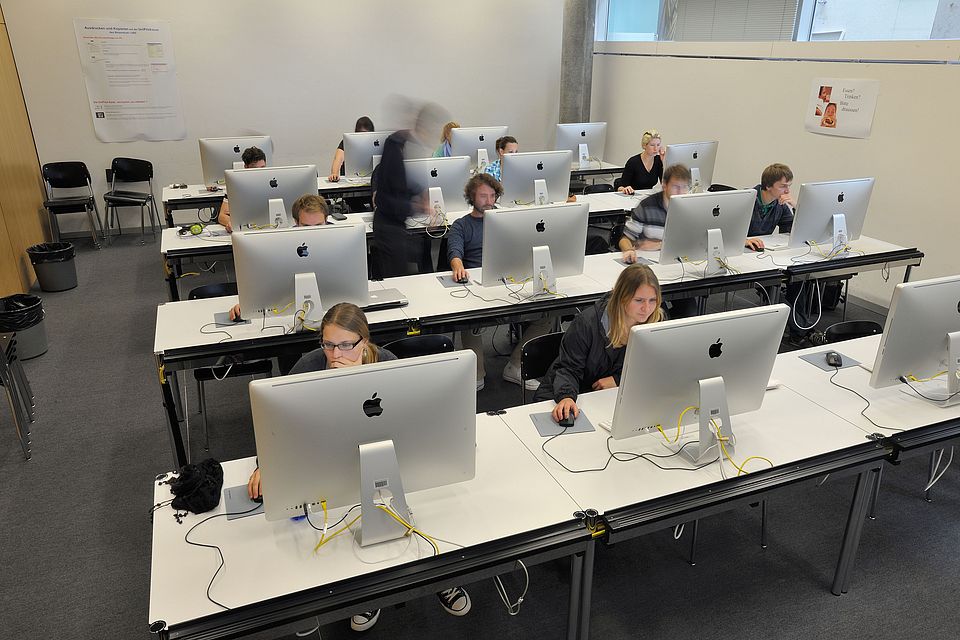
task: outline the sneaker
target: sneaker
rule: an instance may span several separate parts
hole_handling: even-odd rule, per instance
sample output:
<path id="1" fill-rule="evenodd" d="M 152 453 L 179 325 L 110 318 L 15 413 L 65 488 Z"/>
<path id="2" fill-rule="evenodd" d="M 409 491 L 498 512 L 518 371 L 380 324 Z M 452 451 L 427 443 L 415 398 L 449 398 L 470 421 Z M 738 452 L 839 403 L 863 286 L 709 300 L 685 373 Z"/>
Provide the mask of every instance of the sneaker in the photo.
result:
<path id="1" fill-rule="evenodd" d="M 521 383 L 520 370 L 519 366 L 513 364 L 508 362 L 503 371 L 502 377 L 506 381 L 519 386 Z M 535 391 L 540 387 L 540 382 L 535 379 L 529 379 L 524 384 L 526 391 Z"/>
<path id="2" fill-rule="evenodd" d="M 351 629 L 355 631 L 364 631 L 373 627 L 378 620 L 381 611 L 379 610 L 365 612 L 352 616 L 350 623 Z"/>
<path id="3" fill-rule="evenodd" d="M 476 382 L 476 391 L 480 391 L 484 389 L 485 383 L 485 378 L 478 378 Z"/>
<path id="4" fill-rule="evenodd" d="M 471 605 L 471 600 L 466 590 L 458 586 L 436 594 L 442 607 L 450 614 L 456 616 L 464 616 L 470 611 Z"/>

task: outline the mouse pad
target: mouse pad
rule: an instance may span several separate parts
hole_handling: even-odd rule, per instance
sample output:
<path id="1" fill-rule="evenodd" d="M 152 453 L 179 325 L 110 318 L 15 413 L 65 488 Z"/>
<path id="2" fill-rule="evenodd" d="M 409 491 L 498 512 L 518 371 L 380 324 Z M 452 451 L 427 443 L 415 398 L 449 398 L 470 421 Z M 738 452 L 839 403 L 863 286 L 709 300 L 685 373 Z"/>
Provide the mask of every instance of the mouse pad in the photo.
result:
<path id="1" fill-rule="evenodd" d="M 552 413 L 550 412 L 531 414 L 530 417 L 533 423 L 542 437 L 548 437 L 560 434 L 560 433 L 567 434 L 584 433 L 596 430 L 588 418 L 585 412 L 581 410 L 579 415 L 576 419 L 573 426 L 566 429 L 559 427 L 552 417 Z"/>
<path id="2" fill-rule="evenodd" d="M 218 312 L 213 314 L 213 322 L 219 327 L 226 327 L 242 325 L 251 323 L 251 321 L 245 319 L 238 322 L 230 321 L 229 314 L 229 310 L 224 312 Z"/>
<path id="3" fill-rule="evenodd" d="M 651 260 L 644 257 L 638 256 L 636 260 L 635 264 L 641 264 L 645 265 L 656 264 L 655 262 Z M 615 261 L 620 264 L 626 266 L 628 266 L 632 263 L 628 263 L 621 258 L 616 258 Z"/>
<path id="4" fill-rule="evenodd" d="M 452 277 L 448 275 L 444 276 L 438 276 L 437 278 L 440 283 L 446 288 L 460 288 L 465 285 L 453 281 Z M 472 280 L 468 284 L 474 284 Z"/>
<path id="5" fill-rule="evenodd" d="M 836 368 L 827 364 L 825 355 L 830 349 L 821 352 L 800 356 L 800 358 L 816 366 L 825 371 L 834 371 Z M 858 361 L 841 352 L 837 351 L 841 356 L 843 364 L 838 368 L 843 369 L 861 365 Z"/>
<path id="6" fill-rule="evenodd" d="M 223 489 L 224 508 L 227 515 L 227 520 L 231 520 L 259 514 L 263 513 L 263 504 L 252 501 L 248 496 L 247 485 L 241 485 Z M 255 506 L 257 509 L 251 511 Z"/>

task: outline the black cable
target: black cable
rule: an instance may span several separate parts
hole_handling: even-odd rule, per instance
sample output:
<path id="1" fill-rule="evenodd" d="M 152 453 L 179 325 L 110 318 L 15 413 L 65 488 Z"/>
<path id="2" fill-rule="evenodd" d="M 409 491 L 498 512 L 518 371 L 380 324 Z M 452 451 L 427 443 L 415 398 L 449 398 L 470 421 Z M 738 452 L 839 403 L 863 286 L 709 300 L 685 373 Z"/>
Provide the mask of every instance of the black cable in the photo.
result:
<path id="1" fill-rule="evenodd" d="M 246 515 L 260 508 L 260 504 L 246 511 L 241 512 L 216 514 L 208 517 L 192 526 L 184 535 L 184 541 L 188 544 L 195 546 L 216 549 L 220 558 L 220 564 L 208 583 L 206 590 L 206 597 L 212 603 L 226 610 L 230 610 L 231 608 L 213 599 L 210 594 L 213 582 L 226 563 L 221 548 L 216 545 L 190 541 L 189 536 L 198 526 L 210 520 L 221 517 L 236 516 Z"/>
<path id="2" fill-rule="evenodd" d="M 616 452 L 611 449 L 610 444 L 613 438 L 609 435 L 606 440 L 606 447 L 609 455 L 603 466 L 598 468 L 576 469 L 569 468 L 546 449 L 546 445 L 558 436 L 564 435 L 569 427 L 562 427 L 560 432 L 553 435 L 542 443 L 541 448 L 546 455 L 568 472 L 573 473 L 601 472 L 607 469 L 611 461 L 615 460 L 619 462 L 630 462 L 640 458 L 663 470 L 696 471 L 716 462 L 719 458 L 714 459 L 708 462 L 692 467 L 666 467 L 662 466 L 650 458 L 670 458 L 678 455 L 685 447 L 699 441 L 690 441 L 681 446 L 676 452 L 666 455 L 661 455 L 646 453 L 624 452 Z"/>
<path id="3" fill-rule="evenodd" d="M 929 401 L 934 402 L 946 402 L 952 399 L 960 393 L 960 391 L 954 393 L 943 399 L 939 399 L 933 398 L 928 397 L 923 394 L 912 385 L 910 383 L 906 377 L 902 376 L 898 379 L 905 384 L 915 393 L 920 397 Z"/>
<path id="4" fill-rule="evenodd" d="M 835 372 L 830 376 L 829 380 L 833 385 L 853 393 L 866 402 L 866 406 L 861 410 L 860 414 L 873 425 L 878 428 L 893 431 L 903 431 L 906 429 L 883 426 L 877 423 L 866 415 L 865 411 L 870 408 L 871 404 L 869 400 L 854 389 L 842 385 L 834 381 L 834 379 L 841 369 L 841 366 L 835 366 Z"/>
<path id="5" fill-rule="evenodd" d="M 268 326 L 265 324 L 266 320 L 266 309 L 264 309 L 262 313 L 262 320 L 261 333 L 267 329 L 280 329 L 284 335 L 288 333 L 287 328 L 281 325 L 272 325 Z M 294 324 L 295 327 L 295 321 Z"/>
<path id="6" fill-rule="evenodd" d="M 349 508 L 340 519 L 335 523 L 327 526 L 327 530 L 334 529 L 342 523 L 352 511 L 361 506 L 359 503 Z M 323 532 L 323 527 L 316 527 L 310 519 L 309 511 L 306 504 L 304 506 L 304 513 L 307 523 L 315 530 Z"/>
<path id="7" fill-rule="evenodd" d="M 204 329 L 209 326 L 232 326 L 234 325 L 220 324 L 216 322 L 212 322 L 204 324 L 200 328 L 200 333 L 204 335 L 211 335 L 219 333 L 227 336 L 227 338 L 224 338 L 218 341 L 218 343 L 222 343 L 223 341 L 234 338 L 229 332 L 223 330 L 205 331 Z"/>

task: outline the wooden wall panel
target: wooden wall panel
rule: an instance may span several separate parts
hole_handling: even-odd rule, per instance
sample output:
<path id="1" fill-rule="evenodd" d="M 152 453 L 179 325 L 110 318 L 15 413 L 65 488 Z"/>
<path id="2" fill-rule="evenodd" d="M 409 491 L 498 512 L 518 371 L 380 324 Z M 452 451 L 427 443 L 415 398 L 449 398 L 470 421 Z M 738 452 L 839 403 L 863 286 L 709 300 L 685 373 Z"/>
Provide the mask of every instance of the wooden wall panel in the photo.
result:
<path id="1" fill-rule="evenodd" d="M 3 275 L 0 280 L 7 287 L 12 278 L 8 272 L 16 273 L 23 291 L 28 290 L 36 277 L 24 250 L 31 245 L 43 241 L 46 234 L 46 218 L 42 204 L 44 195 L 37 153 L 5 24 L 0 26 L 0 138 L 6 142 L 0 149 L 0 213 L 9 252 L 0 247 L 0 257 L 6 257 L 0 264 Z"/>

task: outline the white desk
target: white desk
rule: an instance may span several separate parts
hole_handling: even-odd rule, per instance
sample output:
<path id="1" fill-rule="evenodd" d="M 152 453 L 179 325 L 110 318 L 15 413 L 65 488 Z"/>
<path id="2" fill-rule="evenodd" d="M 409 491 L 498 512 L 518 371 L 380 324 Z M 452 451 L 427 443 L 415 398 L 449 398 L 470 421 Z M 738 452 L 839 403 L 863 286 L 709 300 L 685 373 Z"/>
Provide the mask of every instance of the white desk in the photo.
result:
<path id="1" fill-rule="evenodd" d="M 547 551 L 547 544 L 503 542 L 511 551 L 498 564 L 519 559 L 536 562 L 538 552 L 546 559 L 585 551 L 591 536 L 575 523 L 574 513 L 579 507 L 542 468 L 497 417 L 477 415 L 477 471 L 474 480 L 407 494 L 419 529 L 468 549 L 442 542 L 438 565 L 447 565 L 440 582 L 452 587 L 458 575 L 467 576 L 481 566 L 475 559 L 464 561 L 473 547 L 564 524 L 565 551 Z M 349 591 L 351 580 L 380 572 L 370 580 L 392 586 L 390 568 L 433 555 L 428 545 L 395 541 L 364 548 L 354 547 L 353 536 L 346 532 L 314 554 L 313 549 L 320 536 L 305 520 L 267 522 L 262 514 L 238 519 L 215 518 L 197 528 L 190 537 L 195 542 L 216 543 L 222 550 L 225 563 L 209 591 L 214 599 L 232 608 L 259 603 L 326 585 L 312 594 L 315 609 L 285 620 L 270 618 L 274 625 L 324 611 L 324 598 L 340 599 Z M 149 622 L 163 620 L 168 629 L 225 612 L 206 598 L 206 587 L 219 566 L 219 556 L 214 549 L 194 547 L 184 543 L 184 534 L 195 524 L 210 515 L 224 513 L 223 501 L 212 513 L 198 515 L 189 514 L 180 525 L 174 520 L 171 507 L 160 508 L 154 515 Z M 224 463 L 224 487 L 245 485 L 255 464 L 253 458 Z M 368 595 L 329 610 L 343 615 L 376 608 L 390 601 L 368 589 Z M 155 485 L 154 503 L 172 498 L 168 485 Z M 346 508 L 331 510 L 328 521 L 336 522 Z M 416 569 L 410 569 L 405 587 L 415 586 Z M 570 532 L 580 528 L 579 542 L 570 545 Z M 254 607 L 236 615 L 258 615 Z M 311 518 L 318 527 L 323 521 L 318 513 Z M 394 593 L 393 603 L 407 599 Z"/>

